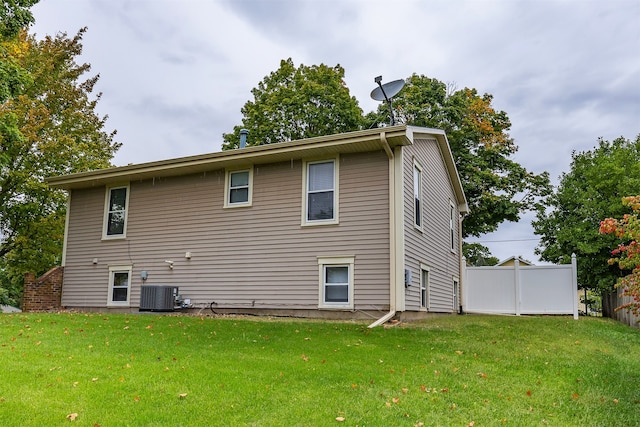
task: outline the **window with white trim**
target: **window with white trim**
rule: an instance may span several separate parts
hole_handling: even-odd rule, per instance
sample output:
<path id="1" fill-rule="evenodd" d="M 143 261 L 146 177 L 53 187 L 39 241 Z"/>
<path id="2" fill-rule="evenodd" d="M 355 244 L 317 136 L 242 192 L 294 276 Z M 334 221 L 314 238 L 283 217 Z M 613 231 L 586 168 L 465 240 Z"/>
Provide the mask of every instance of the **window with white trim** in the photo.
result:
<path id="1" fill-rule="evenodd" d="M 320 290 L 319 305 L 320 308 L 334 308 L 349 309 L 353 308 L 353 299 L 354 257 L 318 257 L 319 273 Z"/>
<path id="2" fill-rule="evenodd" d="M 420 264 L 420 307 L 423 309 L 428 309 L 429 302 L 428 300 L 429 294 L 428 296 L 429 282 L 429 274 L 430 268 L 424 264 Z"/>
<path id="3" fill-rule="evenodd" d="M 109 289 L 107 306 L 129 306 L 132 266 L 111 266 L 109 269 Z"/>
<path id="4" fill-rule="evenodd" d="M 450 248 L 452 252 L 456 252 L 456 248 L 455 227 L 455 207 L 453 203 L 451 201 L 450 206 L 450 242 L 451 248 Z"/>
<path id="5" fill-rule="evenodd" d="M 459 281 L 456 277 L 453 280 L 453 308 L 454 312 L 458 312 L 460 310 L 459 303 Z"/>
<path id="6" fill-rule="evenodd" d="M 413 174 L 414 196 L 414 224 L 416 228 L 422 230 L 422 222 L 423 224 L 422 212 L 423 208 L 422 203 L 422 168 L 419 163 L 414 161 Z"/>
<path id="7" fill-rule="evenodd" d="M 227 171 L 225 179 L 225 197 L 224 206 L 228 207 L 251 206 L 252 202 L 252 193 L 253 169 L 245 169 L 243 170 L 239 170 Z"/>
<path id="8" fill-rule="evenodd" d="M 335 159 L 322 161 L 312 162 L 305 162 L 304 187 L 304 210 L 303 225 L 316 224 L 334 224 L 338 222 L 337 201 L 337 163 Z"/>
<path id="9" fill-rule="evenodd" d="M 111 187 L 106 188 L 105 212 L 104 216 L 103 239 L 123 238 L 126 237 L 127 219 L 129 192 L 129 185 L 123 185 L 125 186 Z"/>

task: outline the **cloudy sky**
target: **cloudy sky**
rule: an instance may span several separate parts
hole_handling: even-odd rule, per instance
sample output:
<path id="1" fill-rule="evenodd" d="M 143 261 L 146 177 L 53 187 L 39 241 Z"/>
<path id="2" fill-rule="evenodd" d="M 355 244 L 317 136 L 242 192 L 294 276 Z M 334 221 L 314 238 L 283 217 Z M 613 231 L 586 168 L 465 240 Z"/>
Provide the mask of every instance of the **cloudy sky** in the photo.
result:
<path id="1" fill-rule="evenodd" d="M 494 107 L 507 112 L 512 122 L 511 134 L 520 148 L 514 159 L 535 173 L 548 171 L 555 183 L 562 172 L 568 172 L 572 152 L 593 149 L 599 137 L 610 140 L 620 136 L 630 139 L 640 133 L 640 0 L 392 0 L 41 0 L 33 9 L 37 24 L 31 29 L 39 38 L 63 31 L 72 36 L 82 27 L 87 27 L 81 60 L 92 65 L 92 73 L 101 74 L 97 89 L 103 93 L 98 111 L 109 116 L 106 130 L 118 129 L 117 140 L 124 144 L 113 161 L 120 165 L 219 151 L 223 134 L 242 122 L 240 109 L 251 97 L 251 89 L 290 56 L 296 64 L 342 65 L 346 72 L 346 83 L 366 113 L 378 107 L 369 97 L 376 76 L 383 75 L 383 82 L 420 74 L 494 95 Z M 537 242 L 530 225 L 531 215 L 516 224 L 503 224 L 498 231 L 480 239 L 500 260 L 516 254 L 537 262 L 534 252 Z"/>

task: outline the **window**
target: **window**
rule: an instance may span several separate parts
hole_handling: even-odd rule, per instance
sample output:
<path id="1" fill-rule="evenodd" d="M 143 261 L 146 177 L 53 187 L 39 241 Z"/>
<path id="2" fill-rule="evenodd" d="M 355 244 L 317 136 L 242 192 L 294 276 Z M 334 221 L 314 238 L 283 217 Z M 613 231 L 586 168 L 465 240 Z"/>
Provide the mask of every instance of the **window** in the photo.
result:
<path id="1" fill-rule="evenodd" d="M 453 308 L 454 312 L 460 312 L 459 301 L 459 280 L 455 278 L 454 277 L 453 284 Z"/>
<path id="2" fill-rule="evenodd" d="M 428 309 L 428 299 L 429 277 L 429 272 L 430 270 L 428 266 L 421 264 L 420 267 L 421 272 L 420 281 L 420 307 L 424 309 Z"/>
<path id="3" fill-rule="evenodd" d="M 353 308 L 353 286 L 354 264 L 354 257 L 342 257 L 338 258 L 330 257 L 318 257 L 320 280 L 320 295 L 319 306 L 322 308 Z"/>
<path id="4" fill-rule="evenodd" d="M 306 163 L 306 171 L 304 179 L 305 183 L 305 192 L 304 199 L 305 211 L 303 219 L 303 225 L 308 224 L 333 224 L 337 223 L 337 182 L 336 178 L 337 174 L 337 164 L 335 160 L 315 162 Z"/>
<path id="5" fill-rule="evenodd" d="M 422 167 L 418 163 L 414 161 L 413 177 L 414 189 L 414 223 L 415 227 L 421 230 L 422 228 Z"/>
<path id="6" fill-rule="evenodd" d="M 452 252 L 456 252 L 456 248 L 455 229 L 455 207 L 452 202 L 450 205 L 450 238 L 451 250 Z"/>
<path id="7" fill-rule="evenodd" d="M 129 302 L 131 278 L 131 266 L 114 266 L 109 268 L 109 299 L 107 305 L 110 306 L 129 306 Z"/>
<path id="8" fill-rule="evenodd" d="M 122 238 L 126 237 L 126 230 L 129 186 L 111 187 L 107 188 L 106 195 L 104 224 L 103 235 L 103 239 Z"/>
<path id="9" fill-rule="evenodd" d="M 251 206 L 252 200 L 252 188 L 253 170 L 251 169 L 243 170 L 227 171 L 225 182 L 226 193 L 224 205 L 226 207 Z"/>

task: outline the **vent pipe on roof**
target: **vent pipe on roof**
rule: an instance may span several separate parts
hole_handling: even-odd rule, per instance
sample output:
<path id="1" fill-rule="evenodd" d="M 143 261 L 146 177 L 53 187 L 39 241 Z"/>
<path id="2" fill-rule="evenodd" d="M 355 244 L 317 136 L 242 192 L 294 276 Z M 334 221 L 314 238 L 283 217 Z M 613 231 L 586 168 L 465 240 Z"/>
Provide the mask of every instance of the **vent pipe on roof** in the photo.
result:
<path id="1" fill-rule="evenodd" d="M 245 148 L 246 146 L 247 134 L 248 136 L 249 130 L 247 129 L 241 129 L 240 132 L 240 139 L 239 148 Z"/>

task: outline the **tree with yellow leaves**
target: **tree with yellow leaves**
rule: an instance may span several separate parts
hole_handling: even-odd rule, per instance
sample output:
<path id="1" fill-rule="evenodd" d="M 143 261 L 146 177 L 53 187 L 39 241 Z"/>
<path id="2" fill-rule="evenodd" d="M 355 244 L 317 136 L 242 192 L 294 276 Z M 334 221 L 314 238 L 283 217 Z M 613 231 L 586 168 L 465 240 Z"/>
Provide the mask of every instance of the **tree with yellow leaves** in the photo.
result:
<path id="1" fill-rule="evenodd" d="M 106 117 L 99 116 L 94 110 L 101 94 L 92 95 L 98 76 L 85 77 L 90 70 L 90 64 L 77 64 L 75 58 L 81 55 L 83 28 L 71 39 L 64 33 L 38 40 L 27 32 L 27 26 L 33 19 L 26 9 L 36 1 L 28 0 L 14 0 L 0 3 L 1 22 L 0 29 L 0 101 L 0 303 L 16 303 L 21 291 L 22 277 L 26 271 L 42 273 L 60 261 L 64 228 L 66 195 L 59 190 L 52 190 L 44 182 L 45 177 L 107 167 L 120 144 L 113 141 L 115 132 L 104 132 Z"/>

